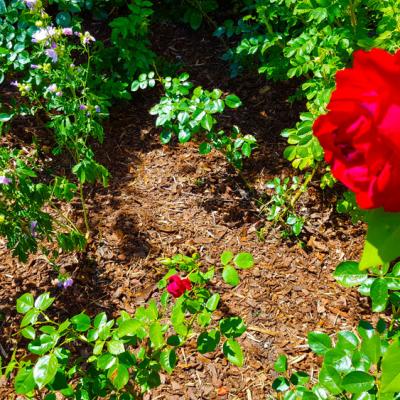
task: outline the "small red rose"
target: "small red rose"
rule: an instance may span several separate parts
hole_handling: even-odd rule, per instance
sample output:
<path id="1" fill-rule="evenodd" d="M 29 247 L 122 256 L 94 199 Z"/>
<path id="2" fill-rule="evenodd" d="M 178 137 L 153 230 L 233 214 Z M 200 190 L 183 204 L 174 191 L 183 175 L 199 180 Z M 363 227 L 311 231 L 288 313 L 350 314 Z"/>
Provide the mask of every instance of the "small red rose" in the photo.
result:
<path id="1" fill-rule="evenodd" d="M 191 287 L 191 283 L 188 278 L 181 279 L 179 275 L 175 274 L 168 278 L 168 281 L 167 290 L 170 294 L 176 298 L 180 297 L 184 294 L 186 290 L 191 290 L 192 286 Z"/>
<path id="2" fill-rule="evenodd" d="M 400 51 L 393 55 L 381 49 L 374 49 L 369 52 L 360 50 L 355 52 L 353 67 L 338 72 L 336 76 L 336 88 L 327 107 L 329 112 L 316 120 L 313 127 L 314 134 L 319 140 L 325 152 L 325 159 L 331 166 L 332 174 L 355 194 L 358 205 L 364 209 L 383 207 L 385 211 L 400 211 Z"/>

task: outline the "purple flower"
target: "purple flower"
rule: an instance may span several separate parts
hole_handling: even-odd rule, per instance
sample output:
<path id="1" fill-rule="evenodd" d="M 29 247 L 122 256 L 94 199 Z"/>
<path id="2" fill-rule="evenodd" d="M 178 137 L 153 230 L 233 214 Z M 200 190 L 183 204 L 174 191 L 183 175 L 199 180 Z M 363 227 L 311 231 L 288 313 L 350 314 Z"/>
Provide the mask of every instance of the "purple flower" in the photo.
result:
<path id="1" fill-rule="evenodd" d="M 68 36 L 72 36 L 73 34 L 73 29 L 69 27 L 67 28 L 63 28 L 62 31 L 64 35 Z"/>
<path id="2" fill-rule="evenodd" d="M 63 284 L 64 289 L 72 286 L 73 284 L 73 279 L 71 278 L 69 278 L 65 280 Z"/>
<path id="3" fill-rule="evenodd" d="M 101 109 L 100 106 L 96 105 L 95 107 L 95 111 L 98 113 L 100 113 Z"/>
<path id="4" fill-rule="evenodd" d="M 62 91 L 57 91 L 56 94 L 57 97 L 62 97 L 63 93 Z"/>
<path id="5" fill-rule="evenodd" d="M 49 85 L 47 89 L 49 93 L 50 92 L 53 93 L 57 92 L 57 86 L 56 84 L 52 84 L 50 85 Z"/>
<path id="6" fill-rule="evenodd" d="M 7 185 L 9 185 L 12 181 L 11 179 L 4 176 L 0 176 L 0 184 Z"/>
<path id="7" fill-rule="evenodd" d="M 31 66 L 31 69 L 39 69 L 39 65 L 35 64 L 31 64 L 30 68 Z"/>
<path id="8" fill-rule="evenodd" d="M 32 9 L 36 6 L 37 0 L 24 0 L 25 2 L 25 3 L 29 9 Z"/>
<path id="9" fill-rule="evenodd" d="M 18 81 L 14 80 L 16 81 L 11 81 L 10 84 L 12 86 L 18 87 Z"/>
<path id="10" fill-rule="evenodd" d="M 80 111 L 81 109 L 82 111 L 87 109 L 87 106 L 83 104 L 82 103 L 79 107 Z"/>
<path id="11" fill-rule="evenodd" d="M 52 62 L 55 63 L 58 61 L 58 55 L 54 48 L 50 48 L 45 50 L 45 54 L 52 59 Z"/>
<path id="12" fill-rule="evenodd" d="M 32 221 L 30 224 L 30 231 L 32 236 L 35 237 L 37 236 L 37 232 L 36 231 L 38 224 L 38 222 L 36 221 Z"/>

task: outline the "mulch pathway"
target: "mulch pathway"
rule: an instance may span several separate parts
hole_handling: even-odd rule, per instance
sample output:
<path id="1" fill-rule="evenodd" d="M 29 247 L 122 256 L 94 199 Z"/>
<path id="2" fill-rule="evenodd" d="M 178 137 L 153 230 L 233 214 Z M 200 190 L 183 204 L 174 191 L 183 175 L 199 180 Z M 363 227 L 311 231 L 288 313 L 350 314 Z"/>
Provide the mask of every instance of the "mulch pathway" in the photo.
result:
<path id="1" fill-rule="evenodd" d="M 3 317 L 1 343 L 8 355 L 18 343 L 11 336 L 20 321 L 14 309 L 16 298 L 27 290 L 35 294 L 48 290 L 58 296 L 54 307 L 59 317 L 71 315 L 84 308 L 91 314 L 104 310 L 111 316 L 117 316 L 120 308 L 132 313 L 137 306 L 158 295 L 156 284 L 163 271 L 157 258 L 178 253 L 200 253 L 206 265 L 216 262 L 223 250 L 252 252 L 257 265 L 251 270 L 241 272 L 241 284 L 233 289 L 219 281 L 214 289 L 222 295 L 222 309 L 216 317 L 237 314 L 245 320 L 248 330 L 240 340 L 246 352 L 246 366 L 238 368 L 227 363 L 220 353 L 201 355 L 196 352 L 194 342 L 181 350 L 179 364 L 172 376 L 162 375 L 162 386 L 145 397 L 149 399 L 236 399 L 259 400 L 272 393 L 271 384 L 274 378 L 273 363 L 279 354 L 286 353 L 292 368 L 304 370 L 315 374 L 320 360 L 311 354 L 306 344 L 307 331 L 320 330 L 331 334 L 341 329 L 354 330 L 360 318 L 370 319 L 368 304 L 352 290 L 342 288 L 332 279 L 332 271 L 341 260 L 359 259 L 364 229 L 335 214 L 335 191 L 321 192 L 316 181 L 299 202 L 299 209 L 307 218 L 302 247 L 298 242 L 281 239 L 278 228 L 267 224 L 256 201 L 263 195 L 265 182 L 275 176 L 289 175 L 294 172 L 281 156 L 286 142 L 278 135 L 283 128 L 292 126 L 304 104 L 287 102 L 288 96 L 294 94 L 295 86 L 285 83 L 266 83 L 262 77 L 247 76 L 229 80 L 228 67 L 219 58 L 223 49 L 218 40 L 203 31 L 196 32 L 177 26 L 164 24 L 154 28 L 154 48 L 168 60 L 181 62 L 184 70 L 190 72 L 192 80 L 209 88 L 216 87 L 239 94 L 244 104 L 239 110 L 230 111 L 222 122 L 227 125 L 237 124 L 244 132 L 254 134 L 259 141 L 259 149 L 240 175 L 220 155 L 214 152 L 207 156 L 199 155 L 195 144 L 160 146 L 153 118 L 147 113 L 150 106 L 156 103 L 159 92 L 139 92 L 130 104 L 115 106 L 106 125 L 106 144 L 96 146 L 99 160 L 110 169 L 112 176 L 109 188 L 91 188 L 87 196 L 94 236 L 85 259 L 69 255 L 62 257 L 62 267 L 73 275 L 75 285 L 59 293 L 52 283 L 56 275 L 41 256 L 33 257 L 24 265 L 11 258 L 4 246 L 0 246 L 0 312 Z M 0 386 L 0 398 L 15 399 L 10 387 L 4 381 Z M 259 231 L 265 224 L 267 233 L 261 241 Z"/>

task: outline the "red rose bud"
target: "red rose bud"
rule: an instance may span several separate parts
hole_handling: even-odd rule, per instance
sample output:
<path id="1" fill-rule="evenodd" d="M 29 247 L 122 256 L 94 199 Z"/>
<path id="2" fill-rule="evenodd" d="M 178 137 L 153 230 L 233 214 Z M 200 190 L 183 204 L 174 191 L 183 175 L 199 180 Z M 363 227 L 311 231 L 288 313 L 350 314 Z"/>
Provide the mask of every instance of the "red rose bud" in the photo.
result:
<path id="1" fill-rule="evenodd" d="M 167 290 L 170 294 L 176 298 L 180 297 L 184 294 L 186 290 L 191 290 L 192 286 L 191 287 L 191 283 L 188 278 L 181 279 L 179 275 L 176 274 L 168 278 L 168 281 Z"/>
<path id="2" fill-rule="evenodd" d="M 393 55 L 381 49 L 374 49 L 369 52 L 361 50 L 355 52 L 353 67 L 338 72 L 336 76 L 336 88 L 327 107 L 328 113 L 319 117 L 314 123 L 313 130 L 325 152 L 325 159 L 331 166 L 332 174 L 355 194 L 358 205 L 363 209 L 379 208 L 383 207 L 385 211 L 400 211 L 400 166 L 399 162 L 400 142 L 400 51 Z"/>

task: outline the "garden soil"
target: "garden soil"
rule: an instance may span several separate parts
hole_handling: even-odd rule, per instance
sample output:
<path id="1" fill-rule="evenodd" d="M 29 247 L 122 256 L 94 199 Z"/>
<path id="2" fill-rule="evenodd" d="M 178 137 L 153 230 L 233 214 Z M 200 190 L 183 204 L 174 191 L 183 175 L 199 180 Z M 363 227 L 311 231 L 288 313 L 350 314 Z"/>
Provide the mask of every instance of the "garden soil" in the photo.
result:
<path id="1" fill-rule="evenodd" d="M 205 265 L 217 263 L 222 250 L 251 252 L 255 257 L 255 268 L 241 272 L 241 283 L 233 289 L 218 279 L 213 289 L 221 294 L 222 306 L 216 314 L 214 323 L 224 316 L 239 315 L 246 321 L 247 332 L 239 339 L 245 351 L 246 361 L 243 369 L 230 365 L 219 351 L 200 356 L 194 340 L 179 351 L 179 365 L 172 375 L 162 374 L 162 385 L 144 398 L 149 399 L 236 399 L 261 400 L 273 393 L 271 385 L 276 375 L 272 366 L 278 354 L 288 354 L 290 368 L 309 372 L 315 379 L 320 360 L 310 352 L 306 342 L 307 331 L 318 330 L 332 334 L 341 329 L 355 330 L 359 319 L 371 319 L 367 302 L 354 290 L 341 288 L 331 276 L 335 266 L 345 259 L 359 259 L 364 231 L 363 225 L 355 225 L 335 212 L 335 203 L 339 193 L 330 189 L 321 192 L 316 179 L 296 205 L 306 221 L 304 232 L 298 240 L 282 239 L 279 226 L 272 225 L 261 211 L 266 182 L 275 176 L 289 176 L 295 172 L 281 156 L 286 142 L 279 134 L 283 128 L 293 126 L 304 104 L 286 100 L 296 92 L 294 84 L 269 82 L 256 74 L 229 79 L 229 66 L 220 59 L 225 45 L 208 33 L 163 23 L 153 29 L 155 51 L 167 61 L 181 66 L 180 71 L 188 71 L 195 83 L 209 89 L 217 87 L 240 96 L 244 105 L 221 118 L 224 126 L 238 125 L 243 132 L 256 135 L 259 146 L 251 160 L 246 161 L 243 173 L 238 173 L 216 151 L 206 156 L 199 155 L 196 144 L 161 146 L 153 119 L 147 112 L 160 96 L 158 90 L 138 92 L 132 102 L 113 107 L 109 121 L 105 122 L 106 138 L 104 145 L 95 145 L 98 160 L 108 167 L 112 175 L 109 188 L 92 187 L 87 194 L 92 233 L 88 254 L 83 257 L 61 256 L 61 269 L 73 275 L 74 285 L 62 292 L 54 286 L 56 274 L 40 254 L 23 264 L 12 258 L 3 243 L 0 248 L 0 310 L 2 319 L 0 342 L 2 355 L 9 358 L 15 348 L 22 355 L 24 340 L 12 335 L 16 331 L 20 318 L 14 310 L 17 297 L 28 291 L 36 295 L 47 290 L 58 297 L 52 309 L 57 319 L 73 315 L 84 309 L 91 315 L 104 310 L 110 317 L 117 317 L 120 309 L 132 313 L 149 299 L 159 297 L 157 282 L 165 272 L 157 259 L 179 253 L 200 253 Z M 12 388 L 4 380 L 0 384 L 0 399 L 15 399 Z M 78 206 L 73 206 L 67 210 L 82 224 Z M 19 123 L 15 128 L 29 136 L 29 124 Z"/>

